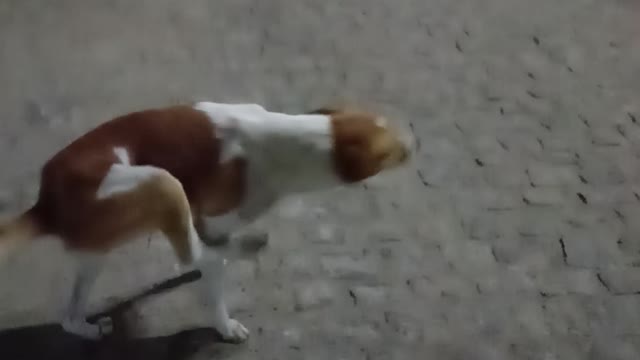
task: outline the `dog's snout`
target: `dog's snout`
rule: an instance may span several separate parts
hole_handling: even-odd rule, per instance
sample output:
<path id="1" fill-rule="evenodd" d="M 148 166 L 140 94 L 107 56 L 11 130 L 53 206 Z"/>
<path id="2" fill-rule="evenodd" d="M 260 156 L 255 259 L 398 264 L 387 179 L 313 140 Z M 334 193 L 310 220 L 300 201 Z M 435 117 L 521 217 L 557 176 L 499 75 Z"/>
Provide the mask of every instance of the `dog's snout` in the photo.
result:
<path id="1" fill-rule="evenodd" d="M 412 132 L 404 132 L 400 135 L 399 140 L 403 147 L 403 155 L 402 160 L 405 161 L 409 160 L 415 153 L 417 149 L 416 146 L 417 142 Z"/>

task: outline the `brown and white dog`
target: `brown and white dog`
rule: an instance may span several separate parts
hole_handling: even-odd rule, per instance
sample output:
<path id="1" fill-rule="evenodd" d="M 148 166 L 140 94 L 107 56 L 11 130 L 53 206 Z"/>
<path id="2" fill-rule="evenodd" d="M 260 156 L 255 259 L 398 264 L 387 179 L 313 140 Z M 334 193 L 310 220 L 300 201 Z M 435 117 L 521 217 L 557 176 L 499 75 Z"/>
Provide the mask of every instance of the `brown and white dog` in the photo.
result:
<path id="1" fill-rule="evenodd" d="M 241 323 L 229 317 L 222 296 L 222 282 L 226 260 L 200 242 L 208 227 L 213 227 L 218 234 L 226 234 L 250 223 L 267 210 L 279 199 L 286 195 L 324 189 L 361 181 L 407 161 L 410 154 L 410 144 L 405 138 L 388 126 L 385 119 L 371 113 L 343 110 L 320 110 L 300 115 L 271 112 L 258 105 L 202 102 L 187 106 L 178 106 L 134 112 L 106 122 L 74 141 L 51 158 L 42 169 L 39 197 L 35 205 L 13 221 L 0 226 L 0 253 L 6 253 L 11 249 L 41 235 L 51 235 L 61 240 L 77 262 L 77 270 L 71 300 L 62 323 L 64 330 L 95 339 L 111 329 L 109 324 L 96 325 L 85 322 L 85 312 L 90 290 L 100 270 L 104 254 L 141 233 L 159 230 L 166 236 L 182 266 L 199 268 L 203 274 L 200 283 L 207 302 L 213 305 L 212 324 L 227 341 L 240 342 L 247 339 L 249 332 Z"/>

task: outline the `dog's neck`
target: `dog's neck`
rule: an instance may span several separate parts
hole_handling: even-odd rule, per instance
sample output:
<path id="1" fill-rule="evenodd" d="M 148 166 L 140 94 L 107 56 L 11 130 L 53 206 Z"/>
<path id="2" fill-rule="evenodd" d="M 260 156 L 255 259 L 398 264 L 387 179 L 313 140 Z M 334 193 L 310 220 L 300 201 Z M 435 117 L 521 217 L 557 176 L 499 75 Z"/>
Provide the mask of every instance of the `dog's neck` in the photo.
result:
<path id="1" fill-rule="evenodd" d="M 223 143 L 223 162 L 238 157 L 244 158 L 248 161 L 249 181 L 251 187 L 260 187 L 259 191 L 272 191 L 279 197 L 290 194 L 326 189 L 343 184 L 336 175 L 332 157 L 333 145 L 332 128 L 330 116 L 313 114 L 294 115 L 268 111 L 257 105 L 205 103 L 198 103 L 195 108 L 206 112 L 216 126 L 219 138 Z"/>
<path id="2" fill-rule="evenodd" d="M 322 115 L 291 115 L 276 113 L 269 113 L 265 119 L 269 130 L 262 139 L 255 143 L 248 142 L 248 148 L 256 151 L 251 151 L 250 162 L 254 159 L 255 166 L 251 166 L 256 172 L 268 179 L 270 187 L 282 195 L 328 189 L 342 184 L 335 171 L 333 160 L 333 141 L 330 117 Z"/>

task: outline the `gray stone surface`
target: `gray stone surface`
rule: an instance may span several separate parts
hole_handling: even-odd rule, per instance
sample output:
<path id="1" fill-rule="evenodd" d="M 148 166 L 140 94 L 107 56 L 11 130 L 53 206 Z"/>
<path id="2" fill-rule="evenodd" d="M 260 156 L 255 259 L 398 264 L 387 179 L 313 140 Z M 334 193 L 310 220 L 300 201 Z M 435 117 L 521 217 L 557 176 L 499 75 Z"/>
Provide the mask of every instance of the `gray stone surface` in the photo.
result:
<path id="1" fill-rule="evenodd" d="M 48 156 L 74 137 L 114 115 L 141 108 L 202 99 L 235 102 L 257 102 L 275 110 L 297 112 L 333 102 L 355 102 L 381 110 L 415 133 L 420 144 L 413 166 L 370 182 L 369 186 L 342 189 L 292 200 L 272 212 L 262 225 L 272 235 L 269 245 L 255 256 L 232 261 L 228 285 L 230 308 L 253 332 L 248 345 L 208 344 L 189 355 L 194 359 L 503 359 L 578 360 L 638 359 L 640 355 L 640 232 L 637 217 L 640 212 L 640 39 L 639 34 L 640 2 L 629 0 L 521 0 L 273 1 L 239 0 L 221 2 L 201 0 L 16 1 L 0 0 L 0 165 L 0 211 L 7 216 L 30 204 L 36 194 L 38 169 Z M 69 269 L 63 253 L 54 243 L 42 241 L 2 266 L 0 273 L 0 327 L 5 328 L 56 321 L 67 296 Z M 161 239 L 143 240 L 118 252 L 100 279 L 92 304 L 98 309 L 175 273 L 169 247 Z M 206 308 L 195 300 L 189 285 L 138 303 L 130 313 L 137 336 L 154 337 L 205 325 Z M 162 351 L 138 358 L 172 358 Z"/>

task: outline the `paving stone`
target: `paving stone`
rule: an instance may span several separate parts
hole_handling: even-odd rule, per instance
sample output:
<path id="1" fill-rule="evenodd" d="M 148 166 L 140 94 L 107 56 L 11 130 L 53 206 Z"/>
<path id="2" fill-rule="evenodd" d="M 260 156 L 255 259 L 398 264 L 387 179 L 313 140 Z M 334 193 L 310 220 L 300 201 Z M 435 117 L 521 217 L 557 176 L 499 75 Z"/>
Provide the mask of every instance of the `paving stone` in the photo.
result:
<path id="1" fill-rule="evenodd" d="M 590 229 L 589 231 L 583 230 L 568 231 L 564 233 L 562 238 L 567 256 L 567 264 L 574 266 L 593 268 L 600 268 L 625 264 L 625 258 L 617 246 L 615 235 L 610 234 L 597 229 Z"/>
<path id="2" fill-rule="evenodd" d="M 618 207 L 622 205 L 635 203 L 636 200 L 630 187 L 617 185 L 619 186 L 603 185 L 599 186 L 581 185 L 573 189 L 576 193 L 579 192 L 583 194 L 587 200 L 589 205 L 598 206 L 609 206 Z M 583 204 L 579 198 L 573 196 L 573 202 L 577 204 Z"/>
<path id="3" fill-rule="evenodd" d="M 593 317 L 600 305 L 599 303 L 591 298 L 587 297 L 573 295 L 571 296 L 547 297 L 543 303 L 543 308 L 551 334 L 555 336 L 570 335 L 575 335 L 584 336 L 591 333 L 591 325 Z"/>
<path id="4" fill-rule="evenodd" d="M 633 268 L 626 267 L 622 268 L 613 268 L 601 270 L 599 273 L 600 278 L 603 284 L 611 293 L 620 295 L 625 294 L 640 294 L 640 268 Z"/>
<path id="5" fill-rule="evenodd" d="M 639 300 L 637 295 L 624 295 L 620 296 L 612 296 L 603 299 L 602 307 L 595 320 L 601 324 L 600 330 L 606 331 L 610 334 L 620 336 L 637 335 L 640 331 L 640 311 L 638 307 Z"/>
<path id="6" fill-rule="evenodd" d="M 379 333 L 374 329 L 371 326 L 363 324 L 364 325 L 350 326 L 346 326 L 340 327 L 340 330 L 337 330 L 336 333 L 351 339 L 358 341 L 369 342 L 377 341 L 380 337 Z"/>
<path id="7" fill-rule="evenodd" d="M 399 335 L 403 343 L 411 343 L 422 342 L 424 338 L 424 331 L 423 324 L 419 317 L 412 314 L 408 315 L 395 312 L 385 312 L 384 317 L 386 327 L 390 328 L 395 333 Z"/>
<path id="8" fill-rule="evenodd" d="M 551 165 L 574 166 L 578 166 L 578 160 L 576 157 L 576 153 L 573 149 L 557 150 L 551 150 L 545 149 L 541 154 L 536 157 L 536 159 L 542 162 L 551 164 Z M 547 148 L 548 144 L 544 146 Z M 580 171 L 577 172 L 580 173 Z"/>
<path id="9" fill-rule="evenodd" d="M 451 162 L 442 163 L 435 158 L 426 160 L 424 165 L 419 168 L 420 173 L 422 174 L 425 182 L 434 186 L 439 187 L 455 185 L 460 186 L 476 186 L 481 185 L 485 182 L 482 177 L 482 169 L 473 157 L 467 154 L 454 154 Z"/>
<path id="10" fill-rule="evenodd" d="M 638 346 L 633 343 L 639 340 L 632 338 L 618 338 L 609 334 L 599 334 L 595 337 L 589 353 L 590 359 L 632 360 L 636 358 L 638 353 Z"/>
<path id="11" fill-rule="evenodd" d="M 544 310 L 537 301 L 532 301 L 531 298 L 520 302 L 514 307 L 513 316 L 516 324 L 526 330 L 531 337 L 537 339 L 545 339 L 546 336 L 550 335 L 549 327 L 546 321 Z"/>
<path id="12" fill-rule="evenodd" d="M 317 258 L 309 254 L 303 253 L 296 254 L 287 255 L 283 261 L 283 266 L 286 272 L 294 276 L 308 278 L 312 278 L 320 271 L 321 267 Z"/>
<path id="13" fill-rule="evenodd" d="M 442 244 L 442 252 L 445 258 L 451 262 L 452 266 L 463 271 L 468 271 L 472 272 L 476 269 L 490 269 L 495 265 L 496 261 L 491 248 L 489 245 L 484 243 L 471 241 L 447 241 Z"/>
<path id="14" fill-rule="evenodd" d="M 593 153 L 580 158 L 579 164 L 581 181 L 597 186 L 614 184 L 618 185 L 623 183 L 625 180 L 625 175 L 623 171 L 613 159 L 613 157 L 604 156 L 601 154 Z"/>
<path id="15" fill-rule="evenodd" d="M 533 236 L 521 236 L 506 237 L 497 241 L 493 242 L 492 248 L 495 256 L 498 263 L 515 266 L 532 271 L 543 271 L 550 268 L 556 268 L 564 264 L 563 255 L 561 245 L 558 239 Z"/>
<path id="16" fill-rule="evenodd" d="M 595 271 L 586 269 L 575 269 L 551 270 L 547 269 L 539 272 L 534 275 L 534 279 L 535 287 L 543 297 L 572 294 L 594 295 L 606 293 L 606 289 L 601 284 Z"/>
<path id="17" fill-rule="evenodd" d="M 559 213 L 560 209 L 550 209 L 549 207 L 531 206 L 526 206 L 507 213 L 496 214 L 498 221 L 503 224 L 505 229 L 510 230 L 508 233 L 504 230 L 508 236 L 513 236 L 518 235 L 527 238 L 553 238 L 558 236 L 565 225 L 563 222 L 564 218 Z"/>
<path id="18" fill-rule="evenodd" d="M 524 190 L 522 200 L 526 204 L 532 206 L 556 206 L 561 205 L 567 201 L 567 193 L 565 189 L 557 187 L 531 187 Z"/>
<path id="19" fill-rule="evenodd" d="M 622 226 L 618 240 L 619 248 L 626 254 L 635 260 L 640 260 L 640 242 L 637 240 L 640 235 L 640 222 L 634 221 L 635 216 L 640 213 L 640 208 L 637 204 L 628 206 L 620 207 L 620 212 L 624 218 L 624 223 Z"/>
<path id="20" fill-rule="evenodd" d="M 506 235 L 495 217 L 496 216 L 488 216 L 484 214 L 471 219 L 465 227 L 467 229 L 470 239 L 474 240 L 493 241 L 501 238 Z"/>
<path id="21" fill-rule="evenodd" d="M 560 233 L 567 231 L 589 232 L 592 227 L 597 226 L 601 232 L 607 234 L 608 237 L 619 238 L 622 233 L 622 225 L 614 209 L 601 206 L 592 206 L 586 207 L 580 204 L 572 204 L 564 207 L 558 211 L 558 218 L 562 219 Z"/>
<path id="22" fill-rule="evenodd" d="M 286 328 L 282 333 L 284 342 L 285 342 L 291 347 L 299 347 L 302 339 L 302 332 L 300 329 L 291 327 L 292 328 Z"/>
<path id="23" fill-rule="evenodd" d="M 578 182 L 577 170 L 576 167 L 569 165 L 555 165 L 543 163 L 533 163 L 528 168 L 528 174 L 533 185 L 538 186 L 555 186 L 573 184 Z"/>
<path id="24" fill-rule="evenodd" d="M 327 244 L 342 244 L 345 240 L 345 235 L 343 230 L 332 224 L 320 224 L 313 228 L 313 230 L 309 235 L 311 243 L 312 242 Z"/>
<path id="25" fill-rule="evenodd" d="M 380 286 L 357 286 L 348 291 L 355 305 L 379 305 L 385 303 L 388 299 L 388 291 L 386 287 Z"/>
<path id="26" fill-rule="evenodd" d="M 568 335 L 564 336 L 554 336 L 554 338 L 558 339 L 545 355 L 549 355 L 550 358 L 555 359 L 567 359 L 576 360 L 588 358 L 590 350 L 590 344 L 584 341 L 585 337 L 581 335 Z"/>
<path id="27" fill-rule="evenodd" d="M 473 296 L 477 294 L 477 290 L 475 284 L 471 279 L 467 279 L 457 274 L 446 274 L 441 276 L 431 278 L 431 277 L 412 279 L 409 282 L 408 286 L 414 291 L 422 297 L 427 298 L 448 298 L 453 297 L 460 298 Z"/>
<path id="28" fill-rule="evenodd" d="M 508 161 L 512 161 L 513 163 L 504 162 L 500 165 L 491 166 L 490 164 L 483 169 L 483 177 L 487 183 L 499 188 L 504 187 L 522 186 L 531 183 L 526 173 L 526 166 L 517 161 L 511 160 L 505 160 Z"/>
<path id="29" fill-rule="evenodd" d="M 352 256 L 344 255 L 335 255 L 331 256 L 327 255 L 322 258 L 321 262 L 324 269 L 326 271 L 333 277 L 345 279 L 371 279 L 375 272 L 375 268 L 371 262 L 362 258 L 356 258 Z"/>
<path id="30" fill-rule="evenodd" d="M 606 127 L 602 126 L 591 130 L 591 138 L 594 146 L 611 147 L 620 146 L 624 144 L 625 140 L 623 136 L 612 126 L 608 126 Z"/>
<path id="31" fill-rule="evenodd" d="M 498 293 L 503 294 L 526 293 L 530 293 L 535 291 L 534 283 L 531 278 L 524 269 L 516 267 L 500 267 L 494 271 L 476 275 L 472 277 L 472 280 L 476 282 L 476 289 L 479 294 L 493 294 Z"/>
<path id="32" fill-rule="evenodd" d="M 455 198 L 457 203 L 476 204 L 481 209 L 491 211 L 506 211 L 518 207 L 522 205 L 522 200 L 517 191 L 508 191 L 507 189 L 479 188 L 468 189 L 460 190 L 455 193 Z"/>
<path id="33" fill-rule="evenodd" d="M 295 307 L 296 311 L 301 311 L 328 305 L 332 303 L 335 297 L 335 290 L 331 284 L 325 281 L 314 281 L 300 284 L 294 289 Z"/>

